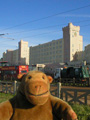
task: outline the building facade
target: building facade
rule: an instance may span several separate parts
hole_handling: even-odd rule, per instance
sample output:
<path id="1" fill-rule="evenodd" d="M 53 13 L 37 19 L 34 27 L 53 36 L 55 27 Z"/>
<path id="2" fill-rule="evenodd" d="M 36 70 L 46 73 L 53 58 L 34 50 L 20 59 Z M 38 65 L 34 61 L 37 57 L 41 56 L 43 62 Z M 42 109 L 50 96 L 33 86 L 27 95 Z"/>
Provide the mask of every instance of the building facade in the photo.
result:
<path id="1" fill-rule="evenodd" d="M 85 51 L 79 51 L 81 52 L 76 52 L 73 57 L 73 61 L 81 61 L 81 62 L 85 60 Z"/>
<path id="2" fill-rule="evenodd" d="M 3 53 L 3 61 L 8 61 L 10 65 L 18 65 L 18 49 L 16 50 L 7 50 L 7 51 Z"/>
<path id="3" fill-rule="evenodd" d="M 9 48 L 7 51 L 3 53 L 3 61 L 8 61 L 12 66 L 13 56 L 13 50 L 9 50 Z"/>
<path id="4" fill-rule="evenodd" d="M 80 34 L 79 31 L 80 33 L 80 28 L 79 26 L 75 26 L 71 23 L 69 23 L 68 26 L 67 26 L 62 29 L 63 31 L 63 38 L 55 40 L 53 40 L 47 43 L 36 45 L 38 46 L 32 46 L 28 47 L 28 42 L 22 40 L 19 42 L 19 46 L 18 50 L 7 50 L 7 52 L 5 53 L 3 53 L 3 60 L 8 61 L 12 64 L 20 64 L 25 65 L 40 64 L 57 63 L 64 63 L 68 62 L 73 61 L 74 58 L 81 59 L 82 58 L 83 44 L 83 38 Z M 78 53 L 78 58 L 77 58 L 77 54 L 75 53 Z M 88 49 L 87 47 L 86 50 Z M 80 57 L 81 55 L 81 58 Z M 86 57 L 87 59 L 87 56 Z"/>
<path id="5" fill-rule="evenodd" d="M 14 50 L 13 49 L 13 54 L 12 59 L 13 57 L 12 61 L 12 65 L 18 65 L 18 49 Z"/>
<path id="6" fill-rule="evenodd" d="M 21 40 L 19 43 L 19 49 L 13 50 L 7 50 L 7 51 L 3 53 L 3 61 L 7 61 L 11 64 L 9 65 L 22 65 L 20 64 L 25 65 L 29 65 L 29 51 L 28 42 Z"/>
<path id="7" fill-rule="evenodd" d="M 69 23 L 68 26 L 67 26 L 62 29 L 63 31 L 63 37 L 62 39 L 54 40 L 50 42 L 43 44 L 38 45 L 33 47 L 30 47 L 30 60 L 29 64 L 31 65 L 32 64 L 53 63 L 60 63 L 64 62 L 65 63 L 73 60 L 75 53 L 78 52 L 83 51 L 83 37 L 79 35 L 80 29 L 80 27 L 79 26 L 75 26 L 71 23 Z"/>
<path id="8" fill-rule="evenodd" d="M 64 42 L 63 47 L 64 48 L 63 51 L 64 61 L 62 62 L 68 62 L 73 60 L 73 57 L 76 52 L 83 51 L 83 37 L 79 34 L 80 30 L 80 27 L 79 26 L 75 26 L 71 23 L 69 23 L 68 26 L 64 27 L 63 30 L 63 41 L 64 39 L 63 44 Z"/>
<path id="9" fill-rule="evenodd" d="M 41 64 L 45 63 L 43 64 L 48 63 L 54 63 L 59 62 L 57 63 L 63 62 L 63 39 L 60 39 L 56 40 L 52 40 L 52 41 L 47 43 L 41 44 L 38 45 L 33 47 L 31 45 L 30 50 L 30 62 L 29 63 L 30 65 L 35 64 Z"/>
<path id="10" fill-rule="evenodd" d="M 90 64 L 90 45 L 89 43 L 86 47 L 85 45 L 85 61 Z"/>

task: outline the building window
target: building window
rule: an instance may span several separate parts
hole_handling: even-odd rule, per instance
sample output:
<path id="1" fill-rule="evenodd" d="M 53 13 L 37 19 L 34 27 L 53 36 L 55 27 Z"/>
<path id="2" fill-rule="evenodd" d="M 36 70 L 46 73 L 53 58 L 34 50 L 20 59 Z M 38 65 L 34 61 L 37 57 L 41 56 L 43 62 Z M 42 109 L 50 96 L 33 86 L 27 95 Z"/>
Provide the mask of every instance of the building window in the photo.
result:
<path id="1" fill-rule="evenodd" d="M 72 49 L 72 52 L 74 52 L 74 49 Z"/>
<path id="2" fill-rule="evenodd" d="M 74 44 L 72 44 L 72 47 L 74 47 Z"/>

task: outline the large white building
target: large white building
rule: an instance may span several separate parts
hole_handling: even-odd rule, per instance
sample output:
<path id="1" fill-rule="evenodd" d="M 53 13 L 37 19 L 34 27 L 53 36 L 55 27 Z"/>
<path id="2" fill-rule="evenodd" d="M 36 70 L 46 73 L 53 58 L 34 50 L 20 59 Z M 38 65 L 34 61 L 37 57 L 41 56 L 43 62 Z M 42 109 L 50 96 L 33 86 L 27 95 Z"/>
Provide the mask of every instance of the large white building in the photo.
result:
<path id="1" fill-rule="evenodd" d="M 73 61 L 74 57 L 75 59 L 75 54 L 78 53 L 79 53 L 79 57 L 76 59 L 81 59 L 80 56 L 81 55 L 81 58 L 83 54 L 80 53 L 82 53 L 83 49 L 83 38 L 80 34 L 80 28 L 79 26 L 75 26 L 71 23 L 69 23 L 68 26 L 67 26 L 62 29 L 63 31 L 63 38 L 55 40 L 53 40 L 47 43 L 36 45 L 38 46 L 30 46 L 30 49 L 28 46 L 28 42 L 21 40 L 19 43 L 19 49 L 17 50 L 7 50 L 7 52 L 3 54 L 3 60 L 11 62 L 11 64 L 24 64 L 28 65 L 37 64 L 54 63 L 64 63 L 68 62 Z"/>
<path id="2" fill-rule="evenodd" d="M 65 62 L 65 63 L 73 60 L 73 57 L 76 52 L 83 51 L 83 38 L 80 34 L 79 31 L 80 33 L 80 28 L 79 26 L 75 26 L 71 23 L 69 23 L 68 26 L 64 27 L 63 30 L 63 37 L 62 39 L 54 40 L 50 42 L 42 44 L 32 47 L 30 47 L 30 63 L 28 64 L 32 65 L 30 64 L 46 63 L 60 63 Z"/>

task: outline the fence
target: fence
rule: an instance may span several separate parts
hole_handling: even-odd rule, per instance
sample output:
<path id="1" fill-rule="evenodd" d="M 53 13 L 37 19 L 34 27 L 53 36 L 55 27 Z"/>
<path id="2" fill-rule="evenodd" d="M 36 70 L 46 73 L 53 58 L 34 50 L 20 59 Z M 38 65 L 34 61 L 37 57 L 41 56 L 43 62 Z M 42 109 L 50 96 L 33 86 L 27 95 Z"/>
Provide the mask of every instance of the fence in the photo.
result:
<path id="1" fill-rule="evenodd" d="M 65 100 L 67 102 L 72 102 L 82 104 L 90 105 L 90 89 L 86 88 L 87 89 L 83 88 L 78 88 L 78 89 L 73 87 L 69 88 L 65 87 L 67 88 L 62 88 L 61 91 L 61 99 Z"/>
<path id="2" fill-rule="evenodd" d="M 20 83 L 16 81 L 12 82 L 0 82 L 0 92 L 3 93 L 10 93 L 15 94 L 17 90 Z M 61 84 L 59 83 L 55 84 L 51 84 L 50 88 L 52 88 L 50 90 L 51 94 L 60 98 L 60 90 L 61 86 L 60 88 Z"/>
<path id="3" fill-rule="evenodd" d="M 66 101 L 66 102 L 70 102 L 82 104 L 90 105 L 90 89 L 88 88 L 85 89 L 84 87 L 82 88 L 78 87 L 78 89 L 73 87 L 67 87 L 69 88 L 65 87 L 62 87 L 61 90 L 61 94 L 60 98 Z M 90 114 L 79 114 L 78 116 L 78 120 L 90 120 Z"/>
<path id="4" fill-rule="evenodd" d="M 51 94 L 59 98 L 60 98 L 61 85 L 61 83 L 53 83 L 55 84 L 51 84 L 50 89 Z"/>
<path id="5" fill-rule="evenodd" d="M 15 94 L 17 90 L 19 83 L 16 81 L 12 82 L 0 82 L 0 92 L 3 93 L 10 93 Z"/>
<path id="6" fill-rule="evenodd" d="M 79 89 L 81 88 L 77 89 L 73 87 L 71 88 L 64 87 L 66 88 L 64 88 L 62 87 L 61 89 L 61 84 L 59 83 L 53 83 L 55 84 L 51 84 L 50 88 L 52 88 L 50 90 L 51 94 L 60 98 L 66 101 L 67 102 L 72 102 L 77 103 L 77 102 L 81 104 L 85 104 L 88 105 L 86 104 L 90 105 L 90 89 L 83 89 L 85 88 Z M 15 94 L 17 90 L 20 83 L 16 81 L 12 82 L 0 82 L 0 92 L 5 93 L 10 93 Z"/>
<path id="7" fill-rule="evenodd" d="M 87 90 L 81 89 L 77 89 L 73 88 L 69 89 L 71 88 L 64 88 L 62 87 L 61 89 L 61 84 L 59 83 L 55 84 L 51 84 L 50 88 L 51 87 L 50 91 L 52 95 L 56 96 L 68 102 L 79 102 L 81 104 L 88 104 L 90 100 L 89 98 L 89 100 L 87 99 L 90 94 L 90 90 L 86 89 Z M 10 93 L 15 94 L 17 90 L 20 83 L 16 81 L 14 82 L 0 82 L 0 92 L 3 93 Z M 78 120 L 90 120 L 90 113 L 89 115 L 81 114 L 79 115 L 78 116 Z M 3 95 L 2 96 L 3 98 Z M 7 98 L 8 100 L 8 97 Z"/>

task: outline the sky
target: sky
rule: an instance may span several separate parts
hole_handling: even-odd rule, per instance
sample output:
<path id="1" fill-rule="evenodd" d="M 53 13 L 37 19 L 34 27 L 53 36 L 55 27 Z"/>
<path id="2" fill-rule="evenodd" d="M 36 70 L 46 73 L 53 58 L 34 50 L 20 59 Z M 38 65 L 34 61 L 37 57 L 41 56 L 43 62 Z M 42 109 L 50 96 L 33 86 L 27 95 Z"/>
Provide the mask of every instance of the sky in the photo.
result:
<path id="1" fill-rule="evenodd" d="M 29 44 L 29 46 L 34 46 L 36 45 L 45 43 L 54 40 L 56 40 L 64 37 L 63 36 L 62 28 L 67 26 L 70 21 L 73 25 L 78 26 L 80 26 L 80 35 L 84 36 L 83 37 L 83 49 L 86 45 L 90 44 L 90 0 L 0 0 L 0 59 L 2 56 L 4 51 L 5 53 L 7 49 L 14 50 L 18 49 L 18 43 L 21 40 L 27 41 Z"/>

